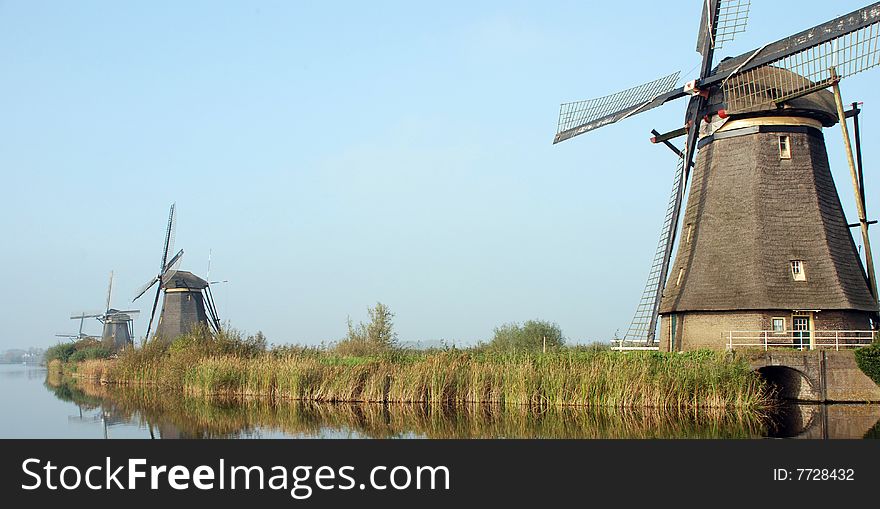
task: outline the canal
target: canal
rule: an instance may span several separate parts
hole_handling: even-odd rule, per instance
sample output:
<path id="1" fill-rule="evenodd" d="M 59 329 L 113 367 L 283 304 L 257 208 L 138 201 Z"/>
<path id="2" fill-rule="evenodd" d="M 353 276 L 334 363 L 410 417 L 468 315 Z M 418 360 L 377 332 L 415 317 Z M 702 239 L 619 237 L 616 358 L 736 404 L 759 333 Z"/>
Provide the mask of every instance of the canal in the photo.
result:
<path id="1" fill-rule="evenodd" d="M 537 410 L 480 406 L 450 408 L 430 406 L 366 404 L 320 404 L 258 399 L 238 400 L 189 397 L 150 388 L 110 387 L 51 376 L 40 366 L 0 364 L 0 407 L 0 438 L 445 438 L 851 438 L 880 438 L 880 405 L 847 404 L 843 405 L 787 404 L 763 415 L 713 411 L 683 412 L 662 412 L 651 410 L 556 408 Z"/>

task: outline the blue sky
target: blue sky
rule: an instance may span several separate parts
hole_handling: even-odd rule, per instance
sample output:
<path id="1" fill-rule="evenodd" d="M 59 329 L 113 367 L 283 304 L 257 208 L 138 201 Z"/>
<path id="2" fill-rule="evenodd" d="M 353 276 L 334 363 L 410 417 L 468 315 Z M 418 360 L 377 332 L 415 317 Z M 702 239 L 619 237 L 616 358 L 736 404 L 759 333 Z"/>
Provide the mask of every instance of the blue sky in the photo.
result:
<path id="1" fill-rule="evenodd" d="M 56 333 L 76 331 L 70 311 L 102 308 L 109 270 L 117 272 L 114 306 L 128 306 L 136 288 L 157 271 L 168 206 L 175 200 L 179 210 L 177 246 L 186 250 L 182 268 L 204 275 L 209 250 L 213 251 L 212 276 L 231 281 L 214 290 L 222 320 L 247 332 L 262 330 L 272 342 L 320 343 L 342 337 L 347 317 L 366 319 L 366 307 L 382 300 L 394 311 L 402 340 L 444 339 L 464 343 L 486 338 L 499 323 L 539 318 L 557 322 L 573 341 L 603 340 L 627 326 L 642 290 L 666 207 L 675 160 L 669 151 L 647 142 L 650 129 L 671 130 L 681 125 L 685 104 L 682 100 L 553 147 L 559 102 L 602 96 L 679 70 L 690 80 L 699 61 L 694 48 L 701 0 L 687 0 L 660 9 L 655 2 L 631 1 L 625 11 L 613 2 L 222 2 L 0 1 L 0 148 L 3 287 L 0 291 L 0 347 L 53 345 Z M 864 1 L 782 3 L 754 0 L 749 29 L 719 53 L 737 55 L 862 6 Z M 843 81 L 844 99 L 866 101 L 863 131 L 870 213 L 880 209 L 873 187 L 880 120 L 877 70 Z M 825 130 L 834 175 L 849 219 L 856 215 L 838 128 Z M 144 334 L 150 302 L 144 298 L 135 332 Z"/>

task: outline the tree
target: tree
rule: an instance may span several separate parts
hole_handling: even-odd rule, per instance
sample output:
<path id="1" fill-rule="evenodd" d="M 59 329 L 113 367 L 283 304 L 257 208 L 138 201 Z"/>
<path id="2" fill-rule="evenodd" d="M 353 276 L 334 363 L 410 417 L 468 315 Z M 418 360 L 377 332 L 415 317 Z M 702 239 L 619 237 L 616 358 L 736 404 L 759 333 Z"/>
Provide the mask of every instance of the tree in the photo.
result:
<path id="1" fill-rule="evenodd" d="M 385 304 L 378 302 L 375 306 L 367 309 L 371 320 L 368 324 L 360 323 L 356 325 L 348 318 L 348 331 L 345 339 L 339 342 L 336 347 L 337 352 L 344 355 L 362 356 L 380 353 L 395 348 L 397 344 L 397 335 L 393 329 L 393 319 L 394 315 Z"/>
<path id="2" fill-rule="evenodd" d="M 494 329 L 494 337 L 489 344 L 491 348 L 503 351 L 543 351 L 546 345 L 546 350 L 557 349 L 565 345 L 565 339 L 560 328 L 556 323 L 540 320 L 529 320 L 523 324 L 513 323 L 504 324 Z"/>
<path id="3" fill-rule="evenodd" d="M 387 348 L 391 348 L 396 346 L 397 336 L 393 329 L 393 319 L 394 315 L 386 305 L 378 301 L 374 308 L 368 308 L 368 313 L 371 320 L 366 329 L 367 340 L 372 343 Z"/>

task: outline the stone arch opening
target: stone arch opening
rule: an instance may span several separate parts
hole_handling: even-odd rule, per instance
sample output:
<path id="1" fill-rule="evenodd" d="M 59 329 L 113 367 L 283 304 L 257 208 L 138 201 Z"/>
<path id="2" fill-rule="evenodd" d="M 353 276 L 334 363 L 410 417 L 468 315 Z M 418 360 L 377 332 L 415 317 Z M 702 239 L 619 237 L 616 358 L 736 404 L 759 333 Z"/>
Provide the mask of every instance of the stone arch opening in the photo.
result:
<path id="1" fill-rule="evenodd" d="M 811 380 L 802 371 L 786 366 L 764 366 L 755 371 L 771 386 L 774 395 L 777 399 L 791 401 L 818 401 L 820 395 L 818 390 L 814 386 Z"/>

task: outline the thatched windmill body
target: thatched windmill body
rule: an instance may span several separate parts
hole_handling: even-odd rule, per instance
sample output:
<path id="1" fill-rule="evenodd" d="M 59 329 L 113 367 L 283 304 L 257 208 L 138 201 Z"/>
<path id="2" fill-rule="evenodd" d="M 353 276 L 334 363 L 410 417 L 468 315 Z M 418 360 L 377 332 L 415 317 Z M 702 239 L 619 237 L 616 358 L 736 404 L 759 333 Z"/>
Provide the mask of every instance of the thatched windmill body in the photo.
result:
<path id="1" fill-rule="evenodd" d="M 677 89 L 678 73 L 614 95 L 590 101 L 562 104 L 556 143 L 681 97 L 690 97 L 683 127 L 665 134 L 654 131 L 653 142 L 667 144 L 680 159 L 660 241 L 643 297 L 626 339 L 672 351 L 729 346 L 734 333 L 745 332 L 790 338 L 811 344 L 815 331 L 863 331 L 877 326 L 877 292 L 868 232 L 860 157 L 853 157 L 846 118 L 859 115 L 857 106 L 847 113 L 840 97 L 838 80 L 880 64 L 880 2 L 732 59 L 725 59 L 714 69 L 714 51 L 745 27 L 749 0 L 711 0 L 704 3 L 697 50 L 703 55 L 700 77 Z M 839 123 L 844 135 L 859 217 L 853 226 L 846 221 L 829 166 L 822 129 Z M 849 227 L 860 227 L 865 259 L 863 266 Z M 680 219 L 688 178 L 692 176 L 682 223 Z M 687 137 L 682 150 L 669 141 L 679 136 Z M 671 249 L 678 233 L 679 247 L 673 264 Z"/>

